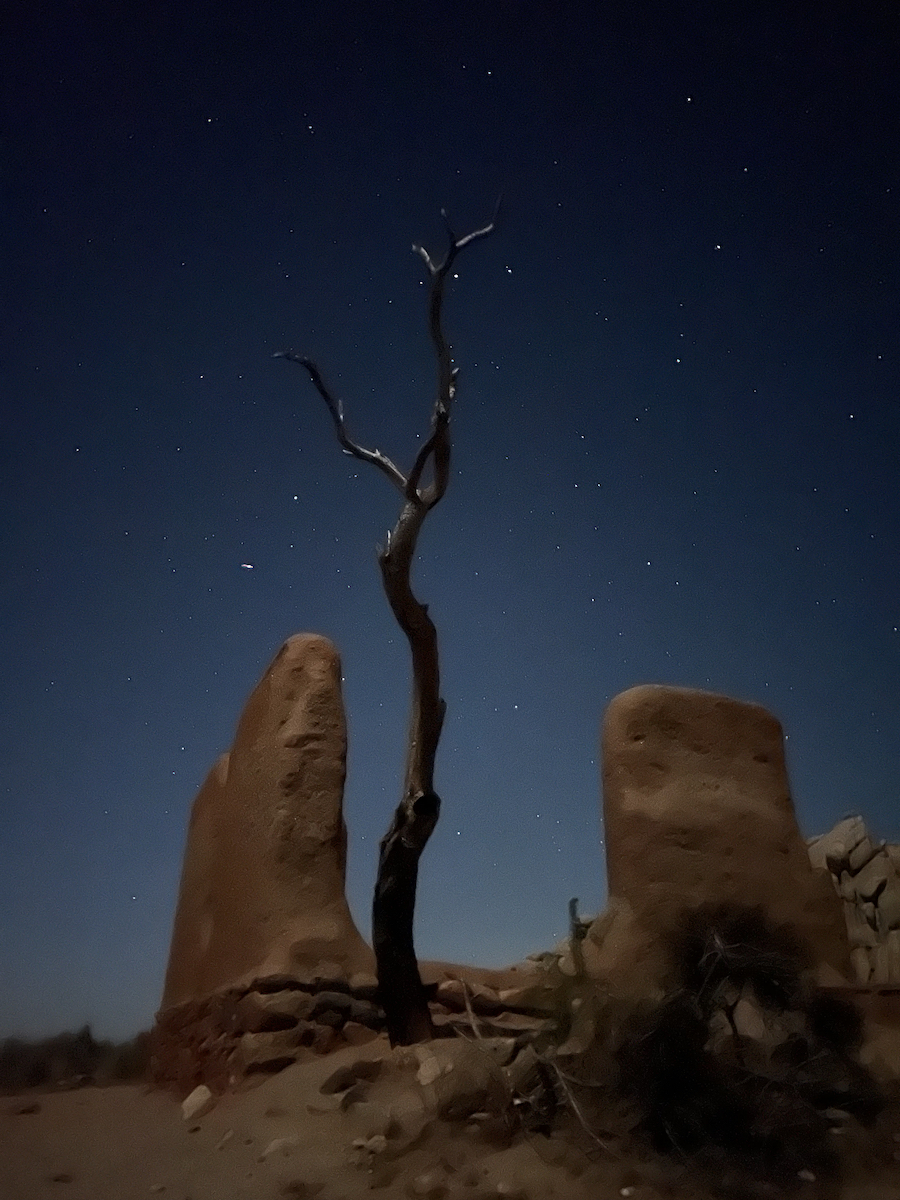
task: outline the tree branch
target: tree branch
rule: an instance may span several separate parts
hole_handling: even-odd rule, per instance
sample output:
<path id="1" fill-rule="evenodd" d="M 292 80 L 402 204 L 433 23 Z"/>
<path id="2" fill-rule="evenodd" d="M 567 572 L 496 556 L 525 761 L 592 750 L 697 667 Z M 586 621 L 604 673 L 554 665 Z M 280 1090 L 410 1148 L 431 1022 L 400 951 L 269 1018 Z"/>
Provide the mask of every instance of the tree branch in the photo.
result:
<path id="1" fill-rule="evenodd" d="M 338 439 L 345 453 L 361 460 L 369 462 L 385 472 L 392 483 L 405 493 L 406 480 L 402 473 L 389 458 L 377 449 L 369 450 L 352 441 L 347 434 L 344 419 L 342 402 L 334 397 L 326 385 L 316 364 L 308 358 L 299 355 L 291 351 L 276 352 L 273 357 L 286 359 L 300 364 L 307 370 L 316 388 L 325 401 L 333 421 Z"/>

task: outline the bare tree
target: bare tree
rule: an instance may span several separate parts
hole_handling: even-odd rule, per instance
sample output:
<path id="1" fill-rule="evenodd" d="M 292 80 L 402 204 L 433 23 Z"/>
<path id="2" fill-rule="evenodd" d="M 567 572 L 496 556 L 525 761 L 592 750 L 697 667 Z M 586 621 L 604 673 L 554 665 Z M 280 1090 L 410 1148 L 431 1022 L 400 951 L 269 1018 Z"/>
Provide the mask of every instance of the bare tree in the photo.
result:
<path id="1" fill-rule="evenodd" d="M 341 400 L 336 399 L 313 361 L 289 351 L 276 355 L 303 365 L 329 410 L 343 452 L 379 468 L 404 497 L 399 517 L 377 554 L 387 598 L 411 649 L 413 684 L 403 796 L 380 846 L 379 864 L 373 902 L 373 944 L 376 957 L 380 999 L 385 1011 L 391 1045 L 412 1044 L 435 1036 L 414 948 L 413 925 L 419 857 L 436 825 L 441 803 L 434 789 L 434 764 L 446 707 L 441 695 L 437 633 L 427 609 L 412 592 L 410 577 L 417 540 L 426 515 L 444 496 L 449 481 L 451 449 L 450 420 L 459 375 L 441 325 L 446 281 L 460 250 L 494 231 L 499 203 L 489 224 L 465 236 L 456 237 L 444 212 L 450 244 L 443 261 L 436 264 L 422 246 L 413 245 L 429 271 L 428 322 L 438 368 L 438 385 L 429 434 L 407 476 L 379 449 L 367 450 L 348 436 Z"/>

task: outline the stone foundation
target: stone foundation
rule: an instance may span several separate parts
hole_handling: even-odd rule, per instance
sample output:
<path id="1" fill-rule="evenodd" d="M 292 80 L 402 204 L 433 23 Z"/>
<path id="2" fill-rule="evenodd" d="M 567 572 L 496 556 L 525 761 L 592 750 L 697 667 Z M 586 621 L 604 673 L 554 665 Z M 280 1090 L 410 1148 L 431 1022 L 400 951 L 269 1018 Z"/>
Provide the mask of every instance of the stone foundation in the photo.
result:
<path id="1" fill-rule="evenodd" d="M 385 1020 L 374 981 L 353 986 L 341 979 L 320 978 L 310 981 L 279 975 L 256 979 L 249 986 L 225 989 L 203 1000 L 183 1002 L 159 1012 L 151 1037 L 150 1080 L 154 1086 L 186 1095 L 202 1083 L 218 1094 L 236 1089 L 257 1074 L 271 1074 L 307 1057 L 327 1054 L 345 1045 L 360 1045 L 385 1033 Z M 426 984 L 432 994 L 431 1014 L 439 1035 L 472 1034 L 473 1016 L 480 1036 L 513 1038 L 524 1043 L 555 1027 L 560 1012 L 559 983 L 543 972 L 519 972 L 496 973 L 498 983 L 515 982 L 515 987 L 494 987 L 446 973 Z M 425 980 L 435 973 L 424 970 Z"/>

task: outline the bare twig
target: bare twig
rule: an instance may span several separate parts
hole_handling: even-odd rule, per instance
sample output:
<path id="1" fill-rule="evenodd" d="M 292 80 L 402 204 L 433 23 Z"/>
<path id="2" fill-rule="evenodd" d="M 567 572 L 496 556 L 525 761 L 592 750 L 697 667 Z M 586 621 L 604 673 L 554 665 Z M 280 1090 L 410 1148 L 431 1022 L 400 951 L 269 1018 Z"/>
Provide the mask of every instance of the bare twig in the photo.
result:
<path id="1" fill-rule="evenodd" d="M 474 1035 L 476 1039 L 483 1040 L 483 1035 L 477 1024 L 477 1019 L 471 1002 L 468 985 L 465 980 L 458 977 L 450 977 L 455 979 L 462 987 L 464 1003 L 468 1019 Z"/>
<path id="2" fill-rule="evenodd" d="M 583 1130 L 592 1141 L 602 1150 L 613 1157 L 619 1157 L 609 1144 L 601 1139 L 590 1127 L 584 1114 L 573 1093 L 570 1082 L 579 1083 L 563 1072 L 555 1062 L 545 1059 L 553 1070 L 569 1104 Z"/>

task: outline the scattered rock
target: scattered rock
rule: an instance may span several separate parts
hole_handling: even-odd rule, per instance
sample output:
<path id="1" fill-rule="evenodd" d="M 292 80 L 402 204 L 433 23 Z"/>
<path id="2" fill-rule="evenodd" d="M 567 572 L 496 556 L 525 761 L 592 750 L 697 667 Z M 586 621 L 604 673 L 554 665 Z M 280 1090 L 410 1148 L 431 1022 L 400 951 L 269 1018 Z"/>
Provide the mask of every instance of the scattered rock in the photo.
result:
<path id="1" fill-rule="evenodd" d="M 369 1085 L 364 1082 L 357 1082 L 342 1094 L 340 1102 L 340 1110 L 345 1111 L 353 1105 L 361 1103 L 367 1099 L 369 1091 Z"/>
<path id="2" fill-rule="evenodd" d="M 280 1137 L 273 1140 L 268 1144 L 259 1157 L 258 1161 L 262 1162 L 274 1156 L 279 1155 L 283 1157 L 287 1157 L 301 1145 L 299 1137 Z"/>
<path id="3" fill-rule="evenodd" d="M 441 1200 L 448 1195 L 449 1189 L 438 1171 L 429 1171 L 414 1178 L 407 1188 L 407 1195 L 424 1200 Z"/>
<path id="4" fill-rule="evenodd" d="M 204 1085 L 199 1085 L 183 1101 L 181 1107 L 184 1121 L 189 1121 L 204 1116 L 215 1107 L 215 1098 L 209 1088 Z"/>
<path id="5" fill-rule="evenodd" d="M 355 1021 L 346 1021 L 342 1027 L 341 1034 L 345 1042 L 354 1046 L 364 1045 L 378 1038 L 379 1034 L 378 1030 Z"/>

